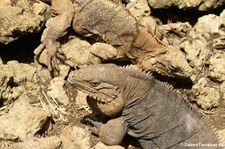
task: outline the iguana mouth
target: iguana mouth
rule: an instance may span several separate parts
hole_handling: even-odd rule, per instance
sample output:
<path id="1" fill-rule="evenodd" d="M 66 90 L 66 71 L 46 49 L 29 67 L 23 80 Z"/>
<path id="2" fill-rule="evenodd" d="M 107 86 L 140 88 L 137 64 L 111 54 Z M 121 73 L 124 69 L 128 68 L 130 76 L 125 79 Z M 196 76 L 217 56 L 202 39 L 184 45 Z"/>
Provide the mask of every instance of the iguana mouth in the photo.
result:
<path id="1" fill-rule="evenodd" d="M 70 78 L 68 78 L 68 82 L 72 84 L 87 95 L 88 96 L 103 104 L 109 103 L 117 98 L 117 95 L 113 94 L 115 95 L 113 95 L 105 93 L 100 90 L 98 90 L 92 87 L 89 87 L 91 86 L 87 83 L 76 81 L 70 80 Z"/>
<path id="2" fill-rule="evenodd" d="M 94 88 L 89 85 L 88 83 L 84 82 L 75 81 L 68 79 L 68 83 L 69 82 L 76 86 L 77 88 L 78 89 L 85 93 L 91 100 L 89 100 L 90 103 L 94 105 L 94 107 L 98 109 L 101 113 L 103 113 L 107 116 L 113 117 L 114 116 L 121 112 L 122 108 L 123 108 L 124 102 L 120 96 L 119 92 L 113 88 L 108 89 L 108 92 L 104 92 L 104 91 L 100 89 L 100 90 Z M 109 94 L 110 91 L 115 94 Z"/>
<path id="3" fill-rule="evenodd" d="M 162 66 L 161 68 L 156 67 L 158 66 L 153 66 L 152 71 L 158 73 L 158 74 L 173 78 L 175 77 L 180 78 L 187 78 L 191 77 L 192 73 L 192 70 L 188 68 L 186 68 L 184 72 L 186 72 L 186 74 L 182 73 L 179 72 L 181 71 L 176 71 L 174 70 L 173 74 L 172 71 L 169 73 L 168 74 L 169 70 L 169 69 L 167 70 L 163 70 L 164 67 L 165 67 L 167 66 Z"/>

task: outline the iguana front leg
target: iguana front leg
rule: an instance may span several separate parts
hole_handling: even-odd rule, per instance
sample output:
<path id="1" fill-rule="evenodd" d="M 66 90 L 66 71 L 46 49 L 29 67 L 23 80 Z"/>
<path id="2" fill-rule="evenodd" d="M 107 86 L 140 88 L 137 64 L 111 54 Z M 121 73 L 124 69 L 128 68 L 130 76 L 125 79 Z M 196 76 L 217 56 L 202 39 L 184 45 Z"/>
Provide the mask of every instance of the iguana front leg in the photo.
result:
<path id="1" fill-rule="evenodd" d="M 36 49 L 35 50 L 35 54 L 38 56 L 46 47 L 47 53 L 47 57 L 48 55 L 47 61 L 47 65 L 49 70 L 51 71 L 57 56 L 57 52 L 59 47 L 60 47 L 60 43 L 57 40 L 61 37 L 62 37 L 67 33 L 67 29 L 70 27 L 72 20 L 74 16 L 74 8 L 72 2 L 69 0 L 64 0 L 63 2 L 60 0 L 52 0 L 52 11 L 55 16 L 48 21 L 46 25 L 47 28 L 44 31 L 41 38 L 41 45 Z"/>
<path id="2" fill-rule="evenodd" d="M 104 143 L 108 145 L 117 145 L 121 144 L 122 141 L 127 132 L 127 129 L 124 122 L 124 118 L 122 117 L 120 117 L 118 118 L 113 119 L 109 120 L 106 124 L 100 123 L 102 122 L 97 122 L 90 119 L 85 119 L 89 122 L 93 125 L 94 125 L 94 128 L 91 129 L 92 132 L 99 136 L 100 140 Z"/>

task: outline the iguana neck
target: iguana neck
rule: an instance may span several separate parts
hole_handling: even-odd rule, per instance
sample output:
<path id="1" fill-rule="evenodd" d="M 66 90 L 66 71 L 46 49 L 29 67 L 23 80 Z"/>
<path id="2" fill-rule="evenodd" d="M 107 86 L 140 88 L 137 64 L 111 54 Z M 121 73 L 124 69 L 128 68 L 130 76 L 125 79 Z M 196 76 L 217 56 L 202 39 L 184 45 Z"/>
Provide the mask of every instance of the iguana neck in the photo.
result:
<path id="1" fill-rule="evenodd" d="M 155 36 L 155 35 L 150 32 L 145 28 L 142 26 L 138 26 L 137 31 L 137 35 L 134 40 L 132 46 L 128 49 L 127 50 L 127 56 L 132 59 L 136 59 L 137 62 L 140 61 L 140 58 L 145 57 L 147 54 L 148 56 L 149 57 L 154 57 L 161 54 L 161 53 L 165 53 L 167 49 L 167 45 L 166 45 L 156 37 Z"/>
<path id="2" fill-rule="evenodd" d="M 127 77 L 126 82 L 125 80 L 124 86 L 121 93 L 126 103 L 126 105 L 130 105 L 133 101 L 136 105 L 137 103 L 137 102 L 145 99 L 148 94 L 154 86 L 155 85 L 155 81 L 150 81 L 151 77 L 152 76 L 149 76 L 145 78 L 139 78 L 135 77 L 131 76 L 133 77 Z"/>

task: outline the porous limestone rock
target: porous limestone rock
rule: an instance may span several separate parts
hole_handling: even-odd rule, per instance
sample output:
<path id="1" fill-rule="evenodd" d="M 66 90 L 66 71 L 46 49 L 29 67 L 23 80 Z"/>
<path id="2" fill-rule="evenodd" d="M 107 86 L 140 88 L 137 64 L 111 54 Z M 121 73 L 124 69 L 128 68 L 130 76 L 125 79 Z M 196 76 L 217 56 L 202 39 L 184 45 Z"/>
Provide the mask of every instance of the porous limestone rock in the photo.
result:
<path id="1" fill-rule="evenodd" d="M 127 3 L 126 7 L 137 20 L 139 20 L 144 17 L 150 16 L 151 11 L 149 5 L 148 7 L 148 3 L 147 0 L 130 0 L 128 4 Z"/>
<path id="2" fill-rule="evenodd" d="M 47 113 L 40 108 L 39 107 L 35 107 L 29 104 L 28 102 L 29 98 L 27 95 L 24 94 L 18 98 L 15 102 L 13 106 L 9 111 L 9 112 L 4 114 L 0 116 L 0 123 L 1 121 L 0 130 L 0 139 L 3 140 L 15 140 L 24 141 L 31 137 L 34 137 L 42 128 L 47 121 L 48 117 Z"/>
<path id="3" fill-rule="evenodd" d="M 36 69 L 35 67 L 28 64 L 22 63 L 17 62 L 19 61 L 9 61 L 7 64 L 11 70 L 13 74 L 13 79 L 15 83 L 19 84 L 26 81 L 31 82 L 34 78 L 35 72 L 36 74 Z"/>
<path id="4" fill-rule="evenodd" d="M 77 67 L 75 66 L 82 67 L 83 67 L 87 65 L 88 58 L 90 51 L 89 49 L 91 46 L 87 41 L 79 39 L 80 38 L 73 37 L 66 43 L 61 46 L 61 50 L 66 57 L 66 59 L 65 63 L 72 67 Z"/>
<path id="5" fill-rule="evenodd" d="M 185 52 L 187 60 L 188 60 L 190 65 L 193 67 L 193 75 L 198 75 L 205 72 L 204 69 L 206 69 L 205 66 L 206 61 L 208 57 L 210 50 L 207 46 L 207 40 L 201 36 L 198 36 L 200 37 L 190 40 L 189 39 L 182 42 L 180 46 Z"/>
<path id="6" fill-rule="evenodd" d="M 91 148 L 90 139 L 90 134 L 87 130 L 77 126 L 66 126 L 62 131 L 60 137 L 62 141 L 63 145 L 63 149 L 89 149 Z"/>
<path id="7" fill-rule="evenodd" d="M 212 14 L 206 15 L 199 18 L 198 21 L 189 32 L 187 36 L 181 39 L 181 43 L 180 46 L 183 50 L 189 63 L 193 69 L 193 74 L 191 79 L 194 83 L 190 92 L 193 95 L 190 100 L 194 100 L 202 109 L 207 110 L 218 107 L 222 102 L 223 104 L 225 99 L 224 92 L 225 68 L 224 61 L 225 63 L 224 43 L 223 43 L 225 35 L 225 30 L 224 28 L 225 24 L 225 20 L 223 16 L 224 12 L 219 16 Z"/>
<path id="8" fill-rule="evenodd" d="M 28 102 L 32 104 L 36 103 L 40 103 L 40 102 L 39 98 L 41 94 L 41 90 L 42 86 L 41 88 L 40 84 L 33 82 L 28 82 L 24 83 L 21 87 L 21 85 L 17 87 L 19 87 L 23 88 L 23 90 L 21 89 L 28 97 L 29 95 L 29 99 Z"/>
<path id="9" fill-rule="evenodd" d="M 1 69 L 0 78 L 0 97 L 1 101 L 3 98 L 5 99 L 7 98 L 4 98 L 5 95 L 3 94 L 7 94 L 10 89 L 11 89 L 8 84 L 9 84 L 10 80 L 13 78 L 13 74 L 9 67 L 7 65 L 1 64 L 0 65 L 0 71 Z"/>
<path id="10" fill-rule="evenodd" d="M 112 146 L 108 146 L 104 144 L 101 142 L 97 143 L 92 149 L 126 149 L 124 147 L 117 145 Z"/>
<path id="11" fill-rule="evenodd" d="M 70 67 L 67 65 L 60 64 L 58 67 L 59 67 L 59 76 L 65 79 L 66 79 L 66 78 L 68 75 L 70 71 Z"/>
<path id="12" fill-rule="evenodd" d="M 223 57 L 222 55 L 223 51 L 219 51 L 223 46 L 223 42 L 225 34 L 224 25 L 225 27 L 225 19 L 222 17 L 212 14 L 211 14 L 200 17 L 197 22 L 190 31 L 188 35 L 182 39 L 180 46 L 184 51 L 186 55 L 186 57 L 192 67 L 193 67 L 194 73 L 192 77 L 193 79 L 194 80 L 200 77 L 197 76 L 209 76 L 213 78 L 217 77 L 216 78 L 220 81 L 224 80 L 222 78 L 218 78 L 218 73 L 222 73 L 223 69 L 218 72 L 214 72 L 218 70 L 214 70 L 223 67 L 218 61 L 222 62 Z M 208 67 L 209 64 L 209 69 Z"/>
<path id="13" fill-rule="evenodd" d="M 0 97 L 5 105 L 9 103 L 13 100 L 17 99 L 22 93 L 27 92 L 30 96 L 35 97 L 32 99 L 38 99 L 36 98 L 39 91 L 39 87 L 34 83 L 31 82 L 34 81 L 36 70 L 36 68 L 28 64 L 19 63 L 16 61 L 9 61 L 8 63 L 4 65 L 5 64 L 0 65 L 1 72 L 0 75 Z M 31 84 L 33 85 L 28 85 Z"/>
<path id="14" fill-rule="evenodd" d="M 98 64 L 102 62 L 102 61 L 113 60 L 124 60 L 126 59 L 123 52 L 116 49 L 116 48 L 109 44 L 100 42 L 96 42 L 98 43 L 94 43 L 90 48 L 90 53 L 88 58 L 88 62 L 92 64 Z"/>
<path id="15" fill-rule="evenodd" d="M 48 88 L 47 95 L 51 98 L 52 98 L 61 104 L 64 105 L 64 106 L 69 104 L 70 102 L 70 101 L 67 95 L 65 90 L 63 88 L 64 84 L 65 86 L 66 80 L 65 82 L 64 78 L 58 77 L 56 77 L 52 79 Z"/>
<path id="16" fill-rule="evenodd" d="M 220 15 L 221 18 L 224 19 L 225 19 L 225 10 L 223 10 Z"/>
<path id="17" fill-rule="evenodd" d="M 222 93 L 222 101 L 225 105 L 225 82 L 222 82 L 220 85 L 219 91 Z"/>
<path id="18" fill-rule="evenodd" d="M 40 1 L 22 0 L 12 1 L 14 0 L 2 0 L 0 4 L 0 43 L 7 44 L 17 39 L 25 34 L 32 33 L 36 33 L 40 31 L 42 27 L 43 27 L 48 15 L 46 14 L 50 14 L 50 7 L 46 4 Z"/>
<path id="19" fill-rule="evenodd" d="M 209 77 L 213 79 L 214 80 L 221 82 L 225 81 L 225 53 L 223 52 L 219 52 L 217 53 L 211 57 L 210 56 L 209 65 Z"/>
<path id="20" fill-rule="evenodd" d="M 62 148 L 62 144 L 60 138 L 55 136 L 50 136 L 52 137 L 35 138 L 31 138 L 23 142 L 16 143 L 11 146 L 11 147 L 5 149 L 60 149 Z"/>
<path id="21" fill-rule="evenodd" d="M 84 93 L 78 90 L 77 91 L 76 101 L 75 99 L 76 103 L 75 104 L 78 110 L 79 109 L 86 109 L 86 110 L 90 109 L 90 108 L 88 104 L 86 98 L 87 100 L 87 95 Z"/>
<path id="22" fill-rule="evenodd" d="M 159 28 L 161 30 L 163 37 L 163 41 L 175 46 L 179 46 L 181 44 L 182 40 L 182 38 L 186 37 L 188 35 L 192 28 L 190 24 L 187 22 L 178 22 L 176 23 L 171 23 L 160 25 Z"/>
<path id="23" fill-rule="evenodd" d="M 223 18 L 214 14 L 208 14 L 210 15 L 206 15 L 199 18 L 197 23 L 194 26 L 191 32 L 190 31 L 190 36 L 195 37 L 200 35 L 205 37 L 206 38 L 211 39 L 212 37 L 210 36 L 215 35 L 224 35 L 224 31 L 223 29 L 225 25 L 225 18 Z"/>
<path id="24" fill-rule="evenodd" d="M 219 105 L 219 101 L 221 97 L 220 96 L 218 89 L 217 89 L 213 86 L 209 84 L 209 80 L 205 78 L 200 78 L 196 84 L 194 86 L 193 84 L 192 91 L 191 90 L 193 97 L 191 97 L 191 100 L 196 102 L 201 108 L 205 110 L 209 110 L 218 106 Z"/>

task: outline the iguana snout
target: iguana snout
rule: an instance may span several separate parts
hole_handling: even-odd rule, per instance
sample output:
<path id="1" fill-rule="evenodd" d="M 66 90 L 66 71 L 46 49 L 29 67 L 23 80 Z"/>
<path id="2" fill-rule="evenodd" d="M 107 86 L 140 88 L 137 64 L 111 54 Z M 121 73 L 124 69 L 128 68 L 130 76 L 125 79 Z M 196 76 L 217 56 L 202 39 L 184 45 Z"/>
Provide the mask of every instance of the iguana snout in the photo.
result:
<path id="1" fill-rule="evenodd" d="M 105 114 L 105 115 L 113 117 L 114 116 L 121 112 L 122 108 L 123 108 L 124 102 L 121 96 L 121 93 L 118 85 L 116 85 L 116 82 L 112 83 L 114 78 L 108 75 L 104 75 L 107 73 L 112 74 L 112 69 L 104 67 L 104 65 L 98 65 L 98 67 L 97 67 L 93 65 L 83 69 L 78 70 L 71 72 L 68 78 L 68 82 L 84 92 L 90 97 L 89 103 L 100 111 L 100 112 Z"/>
<path id="2" fill-rule="evenodd" d="M 156 72 L 162 75 L 168 76 L 169 77 L 186 78 L 190 78 L 192 74 L 192 69 L 188 63 L 186 59 L 184 54 L 178 49 L 174 48 L 176 47 L 168 46 L 167 50 L 161 53 L 159 53 L 153 56 L 145 57 L 140 63 L 141 68 L 145 70 L 150 70 L 154 72 Z"/>
<path id="3" fill-rule="evenodd" d="M 183 53 L 177 48 L 173 46 L 168 46 L 168 49 L 165 54 L 162 55 L 158 58 L 160 59 L 162 64 L 168 69 L 169 73 L 174 75 L 174 77 L 180 77 L 185 78 L 183 77 L 189 78 L 192 74 L 192 69 L 188 62 L 187 61 L 185 57 L 184 53 Z"/>

